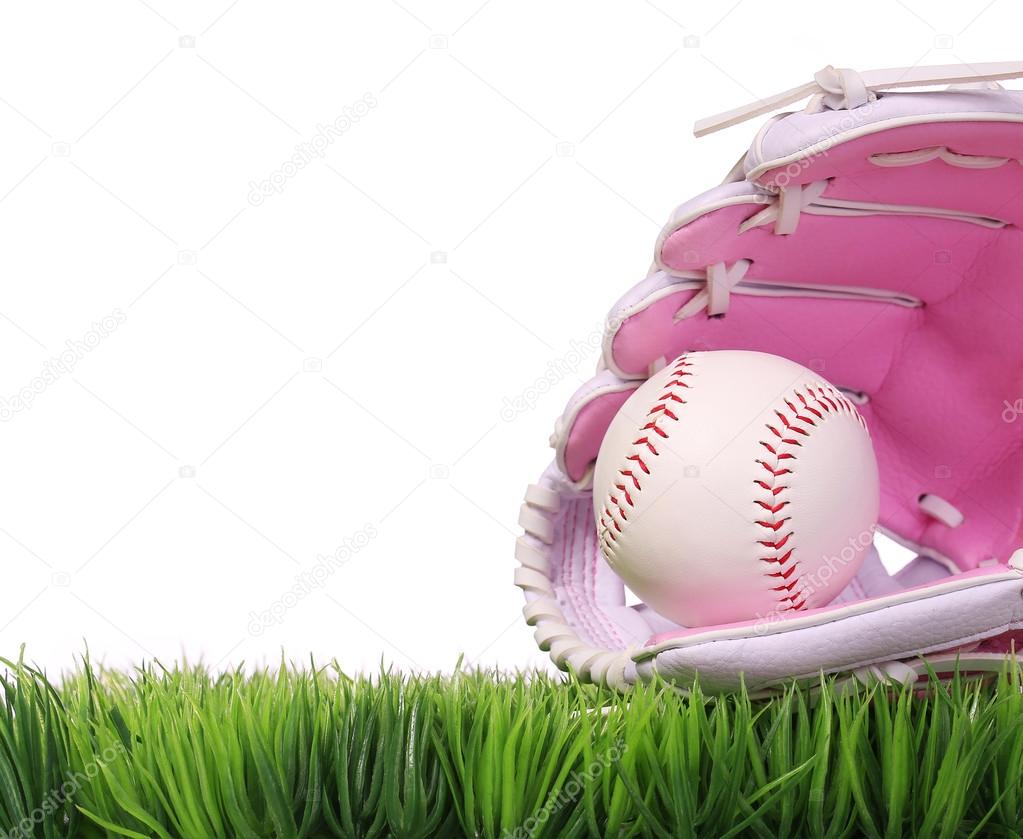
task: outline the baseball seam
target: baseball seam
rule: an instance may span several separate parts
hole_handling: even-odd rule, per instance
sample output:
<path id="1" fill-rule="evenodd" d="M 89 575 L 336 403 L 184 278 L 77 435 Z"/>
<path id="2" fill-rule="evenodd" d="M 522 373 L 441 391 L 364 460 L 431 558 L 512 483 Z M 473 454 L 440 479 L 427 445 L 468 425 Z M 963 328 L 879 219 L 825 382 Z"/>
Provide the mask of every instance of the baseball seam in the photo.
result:
<path id="1" fill-rule="evenodd" d="M 753 480 L 762 493 L 754 502 L 765 512 L 755 520 L 755 524 L 770 532 L 758 544 L 773 551 L 769 556 L 760 556 L 760 561 L 773 567 L 764 574 L 775 584 L 770 589 L 776 593 L 780 612 L 805 610 L 811 592 L 805 590 L 799 570 L 801 563 L 798 557 L 794 557 L 795 543 L 788 545 L 795 532 L 789 524 L 792 518 L 784 513 L 791 501 L 778 498 L 789 489 L 788 483 L 777 483 L 794 473 L 794 462 L 798 460 L 797 450 L 802 447 L 801 437 L 805 440 L 819 424 L 840 413 L 852 415 L 866 431 L 865 421 L 849 400 L 829 385 L 818 382 L 815 388 L 807 384 L 802 393 L 798 388 L 782 401 L 786 410 L 775 408 L 774 412 L 779 421 L 777 425 L 765 424 L 773 438 L 758 441 L 767 454 L 755 461 L 769 474 L 765 478 Z M 778 537 L 783 526 L 787 532 Z"/>
<path id="2" fill-rule="evenodd" d="M 606 495 L 603 511 L 600 518 L 600 543 L 606 558 L 611 559 L 614 552 L 614 544 L 628 519 L 627 510 L 635 507 L 634 493 L 642 491 L 641 475 L 648 475 L 652 473 L 647 461 L 659 456 L 657 444 L 671 435 L 660 424 L 662 420 L 678 421 L 677 406 L 686 404 L 680 392 L 690 387 L 683 379 L 693 374 L 686 369 L 692 366 L 683 354 L 674 362 L 664 387 L 664 391 L 647 413 L 647 423 L 640 428 L 640 435 L 633 443 L 633 453 L 626 457 L 627 464 L 618 470 L 615 482 Z"/>
<path id="3" fill-rule="evenodd" d="M 787 483 L 778 483 L 779 479 L 791 475 L 798 456 L 793 450 L 802 447 L 800 439 L 809 437 L 813 429 L 830 417 L 845 413 L 854 417 L 866 431 L 865 421 L 849 400 L 831 386 L 819 382 L 794 391 L 782 400 L 785 410 L 776 407 L 777 426 L 767 423 L 773 438 L 758 441 L 766 453 L 755 461 L 769 474 L 753 482 L 762 492 L 753 502 L 763 511 L 753 522 L 770 533 L 757 543 L 772 552 L 758 559 L 773 567 L 763 575 L 772 582 L 771 589 L 777 596 L 780 611 L 796 611 L 806 608 L 807 599 L 798 570 L 800 560 L 794 557 L 795 545 L 789 546 L 795 531 L 786 527 L 792 518 L 784 513 L 791 501 L 778 497 L 789 488 Z M 613 560 L 617 540 L 628 520 L 643 486 L 642 477 L 651 474 L 651 464 L 660 454 L 658 445 L 670 437 L 666 421 L 678 422 L 677 406 L 687 404 L 682 394 L 691 387 L 683 378 L 693 375 L 688 357 L 684 354 L 673 364 L 660 396 L 648 411 L 624 466 L 618 469 L 613 485 L 607 492 L 599 522 L 599 541 L 606 559 Z"/>

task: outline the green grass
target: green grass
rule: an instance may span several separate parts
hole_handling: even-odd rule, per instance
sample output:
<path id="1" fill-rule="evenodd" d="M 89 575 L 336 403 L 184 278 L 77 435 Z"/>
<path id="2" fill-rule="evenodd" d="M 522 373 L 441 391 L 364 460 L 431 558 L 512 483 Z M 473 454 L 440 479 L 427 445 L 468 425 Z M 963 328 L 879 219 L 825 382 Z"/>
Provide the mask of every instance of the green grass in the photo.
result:
<path id="1" fill-rule="evenodd" d="M 773 837 L 1022 836 L 1023 826 L 1023 681 L 1016 667 L 985 683 L 964 679 L 914 692 L 885 686 L 846 692 L 825 681 L 814 691 L 792 689 L 771 700 L 754 701 L 741 694 L 714 700 L 696 690 L 688 697 L 663 684 L 641 687 L 623 697 L 595 687 L 538 676 L 525 678 L 473 671 L 444 677 L 388 674 L 353 680 L 335 666 L 213 676 L 202 668 L 148 666 L 126 674 L 89 667 L 55 684 L 22 662 L 4 662 L 4 709 L 0 719 L 0 837 L 238 837 L 626 837 Z"/>

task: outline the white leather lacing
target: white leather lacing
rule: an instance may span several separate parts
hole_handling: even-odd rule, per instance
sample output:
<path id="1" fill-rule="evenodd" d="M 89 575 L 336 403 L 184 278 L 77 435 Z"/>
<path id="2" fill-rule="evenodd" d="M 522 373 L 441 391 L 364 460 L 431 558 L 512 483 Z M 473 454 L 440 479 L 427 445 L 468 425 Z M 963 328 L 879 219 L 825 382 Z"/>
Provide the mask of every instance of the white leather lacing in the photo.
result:
<path id="1" fill-rule="evenodd" d="M 738 231 L 740 235 L 750 229 L 774 223 L 774 234 L 787 235 L 795 232 L 801 213 L 819 199 L 830 182 L 826 179 L 806 184 L 792 184 L 782 188 L 777 198 L 772 199 L 770 205 L 747 219 L 740 226 Z"/>
<path id="2" fill-rule="evenodd" d="M 922 494 L 918 500 L 919 507 L 925 514 L 951 528 L 959 527 L 964 520 L 964 515 L 959 509 L 946 500 L 934 494 Z"/>
<path id="3" fill-rule="evenodd" d="M 822 195 L 830 182 L 825 179 L 805 184 L 791 184 L 781 189 L 777 197 L 772 199 L 769 205 L 749 218 L 740 225 L 738 232 L 742 234 L 753 228 L 774 224 L 773 233 L 780 235 L 788 235 L 796 232 L 801 214 L 837 216 L 870 216 L 877 215 L 910 216 L 958 221 L 995 229 L 1008 226 L 1008 221 L 961 210 L 915 205 L 904 205 L 831 198 Z"/>
<path id="4" fill-rule="evenodd" d="M 813 107 L 825 107 L 835 109 L 849 109 L 861 106 L 875 99 L 877 91 L 901 88 L 982 83 L 1023 77 L 1023 62 L 991 62 L 985 63 L 904 67 L 857 72 L 849 69 L 837 69 L 829 65 L 816 73 L 813 81 L 782 92 L 759 99 L 755 102 L 697 121 L 694 126 L 694 134 L 699 137 L 772 112 L 812 97 L 815 101 Z"/>
<path id="5" fill-rule="evenodd" d="M 631 650 L 612 650 L 595 647 L 583 639 L 566 618 L 558 601 L 551 577 L 551 565 L 547 550 L 553 541 L 554 519 L 560 508 L 560 496 L 553 490 L 537 485 L 529 485 L 520 512 L 519 522 L 527 534 L 516 540 L 515 555 L 521 566 L 515 570 L 515 585 L 527 593 L 527 603 L 523 610 L 527 625 L 534 627 L 534 637 L 540 649 L 548 653 L 558 668 L 574 670 L 582 679 L 618 689 L 625 689 L 630 682 L 627 676 L 632 659 Z"/>
<path id="6" fill-rule="evenodd" d="M 782 189 L 775 208 L 777 216 L 774 227 L 775 235 L 788 235 L 796 231 L 801 214 L 805 208 L 812 206 L 821 196 L 828 184 L 827 179 L 805 185 L 792 184 Z"/>
<path id="7" fill-rule="evenodd" d="M 916 297 L 894 290 L 864 288 L 856 286 L 814 285 L 793 283 L 763 282 L 741 280 L 728 286 L 729 294 L 774 297 L 792 297 L 840 300 L 854 300 L 894 305 L 910 308 L 923 307 L 923 301 Z M 674 321 L 678 321 L 698 314 L 706 309 L 711 296 L 706 291 L 706 279 L 687 278 L 674 285 L 673 290 L 678 291 L 697 289 L 696 293 L 674 314 Z"/>
<path id="8" fill-rule="evenodd" d="M 876 94 L 867 88 L 860 74 L 853 70 L 845 68 L 837 69 L 829 65 L 814 74 L 814 80 L 822 91 L 813 96 L 806 110 L 810 112 L 815 112 L 827 109 L 835 110 L 855 108 L 877 99 Z"/>
<path id="9" fill-rule="evenodd" d="M 880 167 L 902 167 L 923 164 L 938 159 L 947 164 L 961 168 L 976 169 L 997 168 L 1006 164 L 1012 158 L 954 153 L 945 146 L 939 146 L 902 152 L 873 154 L 867 159 L 873 164 Z M 1023 164 L 1023 159 L 1016 161 Z"/>
<path id="10" fill-rule="evenodd" d="M 728 266 L 723 262 L 715 263 L 707 266 L 705 287 L 694 295 L 675 315 L 675 321 L 680 320 L 706 309 L 709 316 L 723 315 L 728 311 L 731 291 L 744 277 L 753 261 L 746 259 L 740 259 Z"/>

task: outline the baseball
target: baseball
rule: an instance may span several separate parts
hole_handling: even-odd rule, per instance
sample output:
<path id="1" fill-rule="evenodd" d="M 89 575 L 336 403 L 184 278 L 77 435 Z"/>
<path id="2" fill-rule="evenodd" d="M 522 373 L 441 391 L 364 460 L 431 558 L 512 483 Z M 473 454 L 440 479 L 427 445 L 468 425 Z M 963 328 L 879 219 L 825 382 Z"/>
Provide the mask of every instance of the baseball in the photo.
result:
<path id="1" fill-rule="evenodd" d="M 599 542 L 606 561 L 638 597 L 663 616 L 687 627 L 776 618 L 828 604 L 855 576 L 872 541 L 879 508 L 879 473 L 866 425 L 853 403 L 838 389 L 807 368 L 783 358 L 751 351 L 710 351 L 684 354 L 645 381 L 618 411 L 600 447 L 594 472 L 593 499 Z"/>

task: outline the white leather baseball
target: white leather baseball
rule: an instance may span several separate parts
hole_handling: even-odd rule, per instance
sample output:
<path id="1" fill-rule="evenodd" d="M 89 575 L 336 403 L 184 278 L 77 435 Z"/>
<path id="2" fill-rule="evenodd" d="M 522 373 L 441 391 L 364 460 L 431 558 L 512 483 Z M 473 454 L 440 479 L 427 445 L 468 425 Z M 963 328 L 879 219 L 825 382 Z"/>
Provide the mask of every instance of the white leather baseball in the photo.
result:
<path id="1" fill-rule="evenodd" d="M 599 541 L 605 558 L 625 583 L 655 611 L 684 626 L 702 626 L 748 620 L 771 620 L 791 612 L 827 605 L 855 575 L 871 542 L 879 508 L 879 473 L 866 425 L 856 408 L 839 390 L 808 369 L 781 357 L 749 351 L 715 351 L 684 354 L 647 380 L 618 411 L 602 443 L 594 471 L 593 494 Z"/>

